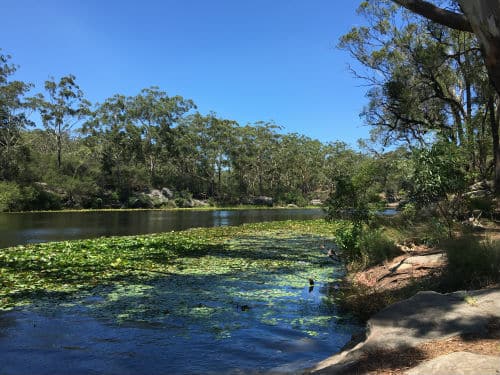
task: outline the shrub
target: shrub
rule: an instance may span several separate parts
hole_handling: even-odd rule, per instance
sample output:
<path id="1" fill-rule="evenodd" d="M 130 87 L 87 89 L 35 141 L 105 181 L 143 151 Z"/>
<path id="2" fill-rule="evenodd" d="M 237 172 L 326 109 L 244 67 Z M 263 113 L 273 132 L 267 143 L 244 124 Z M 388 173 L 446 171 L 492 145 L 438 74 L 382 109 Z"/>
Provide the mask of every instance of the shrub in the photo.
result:
<path id="1" fill-rule="evenodd" d="M 350 263 L 356 261 L 360 259 L 360 255 L 359 248 L 358 244 L 362 229 L 360 225 L 357 225 L 353 223 L 345 221 L 339 224 L 338 228 L 335 231 L 335 242 L 338 247 L 342 252 L 342 254 L 346 261 Z"/>
<path id="2" fill-rule="evenodd" d="M 381 229 L 365 228 L 349 222 L 341 223 L 335 232 L 335 241 L 338 247 L 342 250 L 342 254 L 346 261 L 351 264 L 351 268 L 365 268 L 375 264 L 380 263 L 397 255 L 401 252 L 392 240 L 387 237 Z"/>
<path id="3" fill-rule="evenodd" d="M 18 209 L 19 202 L 22 196 L 19 187 L 16 183 L 12 182 L 4 181 L 0 181 L 0 211 L 7 211 L 14 210 Z"/>
<path id="4" fill-rule="evenodd" d="M 467 236 L 462 238 L 445 242 L 443 246 L 446 251 L 448 259 L 448 264 L 443 279 L 444 287 L 450 290 L 480 288 L 490 284 L 500 282 L 500 242 L 494 242 L 482 240 L 471 236 Z"/>
<path id="5" fill-rule="evenodd" d="M 364 231 L 359 238 L 358 243 L 359 252 L 363 261 L 363 267 L 374 265 L 393 258 L 401 253 L 400 249 L 396 246 L 394 242 L 385 235 L 381 229 L 372 229 L 374 230 Z"/>

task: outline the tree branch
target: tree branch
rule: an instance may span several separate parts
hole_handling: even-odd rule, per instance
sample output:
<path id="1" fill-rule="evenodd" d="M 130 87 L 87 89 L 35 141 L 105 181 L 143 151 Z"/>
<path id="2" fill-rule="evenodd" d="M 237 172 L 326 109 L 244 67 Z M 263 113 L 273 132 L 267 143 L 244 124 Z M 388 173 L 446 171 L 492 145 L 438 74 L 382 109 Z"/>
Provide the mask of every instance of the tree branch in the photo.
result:
<path id="1" fill-rule="evenodd" d="M 473 32 L 471 24 L 465 15 L 457 13 L 438 7 L 431 3 L 423 0 L 391 0 L 394 2 L 406 8 L 411 11 L 437 23 L 460 31 Z"/>

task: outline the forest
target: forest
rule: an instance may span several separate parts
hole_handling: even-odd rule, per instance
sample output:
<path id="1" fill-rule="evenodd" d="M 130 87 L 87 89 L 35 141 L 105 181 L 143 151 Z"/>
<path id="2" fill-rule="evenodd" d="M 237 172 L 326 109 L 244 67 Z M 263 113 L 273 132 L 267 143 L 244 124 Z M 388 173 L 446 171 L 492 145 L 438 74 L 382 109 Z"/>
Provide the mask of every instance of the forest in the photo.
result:
<path id="1" fill-rule="evenodd" d="M 423 206 L 445 199 L 451 202 L 440 212 L 446 216 L 452 208 L 464 214 L 474 205 L 490 209 L 500 174 L 499 128 L 500 114 L 498 95 L 490 81 L 479 44 L 473 34 L 448 28 L 397 7 L 392 1 L 362 2 L 357 12 L 367 20 L 367 25 L 353 28 L 339 40 L 338 48 L 346 51 L 353 59 L 352 72 L 367 88 L 367 103 L 361 114 L 372 135 L 353 149 L 343 142 L 324 143 L 300 134 L 283 134 L 281 125 L 263 121 L 245 125 L 220 117 L 214 112 L 203 114 L 197 112 L 195 102 L 179 95 L 170 95 L 160 87 L 148 87 L 133 96 L 116 94 L 100 103 L 90 103 L 74 75 L 48 79 L 40 90 L 33 83 L 15 80 L 17 66 L 9 55 L 1 54 L 0 77 L 0 211 L 45 210 L 71 208 L 115 208 L 190 207 L 195 204 L 232 205 L 255 203 L 304 206 L 334 197 L 339 202 L 340 185 L 351 191 L 344 206 L 401 201 Z M 467 195 L 470 186 L 484 180 L 483 195 Z"/>
<path id="2" fill-rule="evenodd" d="M 326 198 L 336 175 L 347 172 L 357 165 L 378 180 L 376 190 L 396 193 L 400 188 L 390 175 L 398 166 L 387 168 L 388 164 L 396 163 L 405 152 L 399 151 L 381 155 L 368 155 L 351 149 L 343 142 L 324 143 L 299 134 L 282 134 L 280 126 L 270 122 L 259 122 L 242 126 L 235 121 L 218 117 L 214 112 L 204 115 L 197 112 L 195 102 L 180 96 L 171 96 L 157 87 L 146 88 L 134 96 L 115 95 L 101 103 L 89 103 L 73 75 L 45 81 L 43 93 L 28 96 L 34 85 L 11 79 L 17 68 L 7 55 L 1 55 L 0 83 L 2 124 L 0 131 L 1 175 L 0 211 L 46 210 L 69 208 L 115 208 L 190 207 L 195 202 L 216 205 L 231 205 L 256 203 L 307 206 L 313 199 L 320 202 Z M 156 189 L 166 193 L 154 195 L 147 194 Z M 36 127 L 34 118 L 40 120 Z"/>
<path id="3" fill-rule="evenodd" d="M 31 84 L 10 79 L 17 67 L 9 62 L 9 56 L 2 55 L 1 78 L 0 82 L 2 125 L 0 136 L 1 169 L 0 180 L 1 185 L 0 210 L 32 210 L 69 208 L 138 207 L 187 206 L 192 198 L 227 205 L 250 203 L 256 196 L 269 196 L 284 204 L 304 205 L 328 189 L 329 173 L 339 154 L 363 158 L 342 143 L 326 144 L 299 134 L 281 134 L 279 125 L 263 122 L 241 126 L 233 120 L 219 118 L 214 112 L 204 116 L 197 112 L 195 102 L 180 96 L 171 96 L 157 87 L 146 88 L 134 96 L 115 95 L 101 103 L 92 104 L 86 100 L 83 92 L 72 75 L 45 82 L 45 93 L 27 97 Z M 152 199 L 145 194 L 152 190 L 165 188 L 167 196 Z M 34 118 L 39 118 L 40 126 L 35 126 Z"/>

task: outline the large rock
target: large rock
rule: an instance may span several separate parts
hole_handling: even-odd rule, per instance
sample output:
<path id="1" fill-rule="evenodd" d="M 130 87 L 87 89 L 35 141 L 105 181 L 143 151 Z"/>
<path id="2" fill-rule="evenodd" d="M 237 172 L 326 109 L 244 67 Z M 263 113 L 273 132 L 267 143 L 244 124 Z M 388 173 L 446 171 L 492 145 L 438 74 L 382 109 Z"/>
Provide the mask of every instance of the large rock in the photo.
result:
<path id="1" fill-rule="evenodd" d="M 169 199 L 164 195 L 162 191 L 155 189 L 151 189 L 148 194 L 147 192 L 146 195 L 150 198 L 151 202 L 154 207 L 160 207 L 168 203 Z"/>
<path id="2" fill-rule="evenodd" d="M 262 196 L 258 196 L 254 198 L 253 197 L 252 203 L 255 205 L 261 205 L 272 206 L 274 202 L 273 198 L 272 197 Z"/>
<path id="3" fill-rule="evenodd" d="M 434 340 L 443 339 L 462 334 L 487 332 L 489 323 L 492 318 L 500 318 L 500 289 L 488 289 L 476 291 L 442 294 L 434 292 L 420 292 L 411 298 L 394 304 L 388 307 L 375 315 L 367 322 L 367 339 L 351 349 L 332 356 L 317 364 L 309 373 L 320 374 L 342 374 L 355 369 L 359 361 L 365 356 L 378 350 L 398 350 L 417 346 L 422 343 Z M 463 373 L 472 375 L 481 372 L 471 371 Z"/>
<path id="4" fill-rule="evenodd" d="M 173 199 L 174 197 L 174 193 L 169 189 L 165 187 L 164 186 L 161 190 L 161 194 L 166 198 L 169 199 Z"/>
<path id="5" fill-rule="evenodd" d="M 202 200 L 192 199 L 191 202 L 193 207 L 207 207 L 211 205 L 207 202 Z"/>
<path id="6" fill-rule="evenodd" d="M 421 364 L 405 373 L 405 375 L 427 375 L 431 374 L 446 375 L 467 375 L 471 374 L 492 375 L 496 375 L 500 374 L 500 357 L 495 356 L 475 354 L 467 352 L 456 352 L 440 356 L 429 361 Z"/>
<path id="7" fill-rule="evenodd" d="M 313 199 L 310 201 L 310 205 L 316 206 L 320 206 L 324 203 L 319 199 Z"/>
<path id="8" fill-rule="evenodd" d="M 493 183 L 485 180 L 483 180 L 471 185 L 465 195 L 466 196 L 473 199 L 483 198 L 487 198 L 492 196 L 493 195 L 494 187 Z"/>

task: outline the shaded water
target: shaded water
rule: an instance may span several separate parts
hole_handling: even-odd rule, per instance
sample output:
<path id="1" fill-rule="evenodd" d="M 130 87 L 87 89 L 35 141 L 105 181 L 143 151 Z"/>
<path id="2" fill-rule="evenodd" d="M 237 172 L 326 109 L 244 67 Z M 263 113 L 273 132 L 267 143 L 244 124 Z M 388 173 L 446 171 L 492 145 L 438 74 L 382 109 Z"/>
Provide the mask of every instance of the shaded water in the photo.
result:
<path id="1" fill-rule="evenodd" d="M 263 210 L 231 210 L 197 211 L 186 210 L 178 211 L 160 211 L 156 210 L 68 212 L 0 213 L 0 248 L 22 244 L 53 241 L 92 238 L 102 236 L 131 235 L 180 230 L 196 227 L 206 227 L 236 225 L 247 223 L 267 221 L 313 219 L 325 216 L 321 209 L 265 209 Z"/>
<path id="2" fill-rule="evenodd" d="M 129 277 L 126 281 L 107 286 L 99 286 L 90 291 L 69 299 L 56 297 L 41 299 L 29 306 L 0 314 L 0 373 L 13 374 L 179 374 L 242 373 L 274 371 L 290 372 L 306 368 L 336 352 L 349 341 L 351 334 L 360 329 L 338 314 L 334 299 L 325 298 L 326 294 L 333 294 L 343 270 L 327 257 L 323 247 L 332 246 L 331 240 L 316 236 L 280 232 L 276 233 L 246 236 L 229 241 L 225 250 L 209 253 L 199 258 L 199 267 L 184 270 L 183 274 L 159 275 L 153 278 Z M 262 260 L 281 263 L 276 267 L 266 269 L 260 266 Z M 309 278 L 314 278 L 314 285 L 309 286 Z"/>

